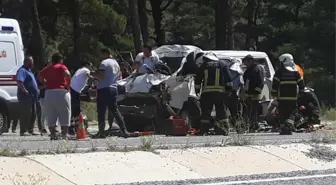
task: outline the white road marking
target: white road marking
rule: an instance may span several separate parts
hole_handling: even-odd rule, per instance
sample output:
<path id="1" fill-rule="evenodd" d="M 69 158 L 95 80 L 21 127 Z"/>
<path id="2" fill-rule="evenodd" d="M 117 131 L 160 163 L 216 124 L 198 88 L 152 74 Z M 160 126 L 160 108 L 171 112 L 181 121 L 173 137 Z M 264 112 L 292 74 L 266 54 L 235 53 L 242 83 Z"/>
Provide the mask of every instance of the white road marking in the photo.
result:
<path id="1" fill-rule="evenodd" d="M 237 181 L 233 181 L 217 183 L 198 184 L 196 185 L 228 185 L 245 184 L 252 184 L 264 182 L 268 182 L 285 181 L 297 180 L 308 179 L 319 178 L 332 177 L 336 177 L 336 174 L 328 174 L 324 175 L 319 175 L 303 176 L 287 177 L 275 178 L 265 179 L 253 180 Z"/>

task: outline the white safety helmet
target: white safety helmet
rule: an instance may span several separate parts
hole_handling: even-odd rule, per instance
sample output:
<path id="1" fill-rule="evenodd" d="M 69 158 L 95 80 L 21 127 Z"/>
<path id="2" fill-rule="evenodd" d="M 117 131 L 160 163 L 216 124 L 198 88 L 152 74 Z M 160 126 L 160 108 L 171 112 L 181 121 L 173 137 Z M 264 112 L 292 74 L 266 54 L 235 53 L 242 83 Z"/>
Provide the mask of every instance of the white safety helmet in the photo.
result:
<path id="1" fill-rule="evenodd" d="M 296 66 L 294 62 L 294 59 L 292 55 L 288 53 L 284 53 L 286 54 L 282 54 L 279 58 L 279 60 L 287 70 L 292 71 L 297 71 Z"/>
<path id="2" fill-rule="evenodd" d="M 233 63 L 237 63 L 242 64 L 242 60 L 239 58 L 232 58 L 231 61 Z"/>
<path id="3" fill-rule="evenodd" d="M 286 54 L 282 54 L 279 58 L 279 61 L 283 63 L 288 62 L 293 62 L 294 60 L 293 56 L 290 54 L 288 53 L 284 53 Z"/>
<path id="4" fill-rule="evenodd" d="M 195 55 L 195 63 L 199 66 L 204 63 L 204 59 L 208 60 L 209 61 L 217 61 L 219 60 L 215 54 L 210 52 L 205 52 L 207 53 L 201 52 L 197 53 Z"/>

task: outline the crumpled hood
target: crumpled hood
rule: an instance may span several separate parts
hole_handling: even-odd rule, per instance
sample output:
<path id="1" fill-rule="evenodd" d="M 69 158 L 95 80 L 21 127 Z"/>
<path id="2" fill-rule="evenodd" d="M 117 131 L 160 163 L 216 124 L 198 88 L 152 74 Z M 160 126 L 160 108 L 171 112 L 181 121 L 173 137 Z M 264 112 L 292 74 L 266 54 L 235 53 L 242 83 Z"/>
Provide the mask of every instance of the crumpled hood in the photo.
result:
<path id="1" fill-rule="evenodd" d="M 153 85 L 158 85 L 169 78 L 170 76 L 165 75 L 157 73 L 155 74 L 143 74 L 135 77 L 133 76 L 120 80 L 117 82 L 119 86 L 125 86 L 126 93 L 148 93 L 150 89 Z"/>

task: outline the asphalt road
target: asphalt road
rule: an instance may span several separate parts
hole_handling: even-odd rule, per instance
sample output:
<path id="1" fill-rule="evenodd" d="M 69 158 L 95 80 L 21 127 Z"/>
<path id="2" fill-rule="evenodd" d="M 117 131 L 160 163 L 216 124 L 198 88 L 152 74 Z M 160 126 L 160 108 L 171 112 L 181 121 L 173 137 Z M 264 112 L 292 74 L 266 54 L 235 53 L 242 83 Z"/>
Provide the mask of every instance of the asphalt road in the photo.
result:
<path id="1" fill-rule="evenodd" d="M 50 141 L 49 135 L 39 136 L 30 136 L 22 137 L 17 133 L 5 133 L 0 136 L 0 149 L 8 149 L 12 151 L 20 151 L 24 150 L 29 151 L 54 152 L 67 152 L 76 150 L 81 151 L 85 151 L 89 150 L 93 151 L 100 150 L 129 149 L 133 149 L 150 145 L 155 148 L 167 149 L 172 148 L 182 148 L 198 146 L 202 147 L 207 146 L 243 145 L 250 144 L 258 145 L 273 144 L 285 144 L 301 142 L 310 142 L 310 141 L 327 137 L 325 133 L 316 133 L 293 133 L 293 135 L 287 136 L 281 136 L 277 133 L 257 133 L 241 135 L 234 134 L 230 134 L 230 136 L 190 136 L 174 137 L 159 135 L 124 139 L 116 137 L 110 137 L 106 139 L 87 139 L 79 141 L 74 140 L 64 141 Z M 97 133 L 97 125 L 90 125 L 89 130 L 90 133 Z M 332 135 L 335 137 L 336 133 Z"/>
<path id="2" fill-rule="evenodd" d="M 17 134 L 10 133 L 6 133 L 0 136 L 0 149 L 8 149 L 18 151 L 24 150 L 31 151 L 61 151 L 77 149 L 78 150 L 102 150 L 120 148 L 125 148 L 132 149 L 147 145 L 154 147 L 163 149 L 174 148 L 183 148 L 195 146 L 214 146 L 237 145 L 241 145 L 252 144 L 256 145 L 275 144 L 284 144 L 302 142 L 308 142 L 320 138 L 325 137 L 324 134 L 310 133 L 295 133 L 289 136 L 281 136 L 276 133 L 261 133 L 241 135 L 232 134 L 229 136 L 192 136 L 172 137 L 160 135 L 125 139 L 116 137 L 110 137 L 106 139 L 90 139 L 78 141 L 73 140 L 65 141 L 50 141 L 49 136 L 33 136 L 21 137 Z"/>
<path id="3" fill-rule="evenodd" d="M 185 185 L 192 185 L 190 184 L 197 185 L 304 185 L 302 184 L 311 185 L 334 185 L 336 181 L 336 169 L 330 169 L 332 170 L 314 171 L 301 171 L 285 173 L 267 174 L 254 175 L 244 176 L 238 176 L 222 178 L 208 179 L 196 179 L 181 181 L 165 181 L 134 183 L 122 184 L 125 185 Z"/>

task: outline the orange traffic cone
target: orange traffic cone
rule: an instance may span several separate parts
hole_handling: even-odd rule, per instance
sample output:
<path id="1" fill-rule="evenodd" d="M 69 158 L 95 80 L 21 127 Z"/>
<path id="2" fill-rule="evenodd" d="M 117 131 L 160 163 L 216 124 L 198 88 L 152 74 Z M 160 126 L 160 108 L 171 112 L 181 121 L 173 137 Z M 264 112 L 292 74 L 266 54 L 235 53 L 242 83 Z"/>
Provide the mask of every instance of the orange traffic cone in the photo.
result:
<path id="1" fill-rule="evenodd" d="M 85 128 L 84 121 L 82 114 L 80 112 L 78 123 L 77 133 L 76 137 L 78 140 L 81 139 L 85 139 L 86 137 L 86 132 Z"/>

